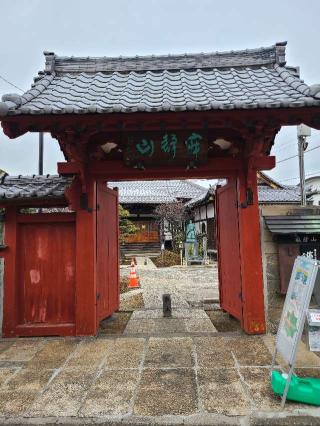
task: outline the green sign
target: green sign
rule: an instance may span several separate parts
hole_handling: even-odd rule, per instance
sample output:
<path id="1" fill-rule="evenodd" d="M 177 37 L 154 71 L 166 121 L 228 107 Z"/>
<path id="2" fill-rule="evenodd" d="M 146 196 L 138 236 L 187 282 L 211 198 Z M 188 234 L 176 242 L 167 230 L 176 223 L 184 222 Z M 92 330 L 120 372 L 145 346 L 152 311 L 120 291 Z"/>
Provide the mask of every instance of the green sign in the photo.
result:
<path id="1" fill-rule="evenodd" d="M 159 132 L 151 134 L 144 133 L 143 135 L 137 134 L 128 136 L 127 146 L 124 157 L 127 165 L 139 168 L 145 168 L 149 166 L 154 166 L 166 164 L 179 165 L 184 165 L 191 168 L 204 163 L 207 158 L 207 152 L 208 148 L 207 139 L 204 135 L 198 132 L 185 132 L 187 131 L 169 132 Z"/>

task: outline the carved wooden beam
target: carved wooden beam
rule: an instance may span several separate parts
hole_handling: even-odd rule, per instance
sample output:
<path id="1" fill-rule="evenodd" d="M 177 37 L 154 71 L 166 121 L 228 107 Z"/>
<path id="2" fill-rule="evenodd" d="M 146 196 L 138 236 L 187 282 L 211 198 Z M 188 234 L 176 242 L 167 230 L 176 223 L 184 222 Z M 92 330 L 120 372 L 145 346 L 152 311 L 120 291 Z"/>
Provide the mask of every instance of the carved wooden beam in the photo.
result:
<path id="1" fill-rule="evenodd" d="M 164 179 L 179 178 L 183 179 L 200 178 L 213 178 L 226 177 L 238 174 L 244 167 L 243 161 L 239 158 L 225 157 L 218 157 L 214 158 L 209 158 L 207 163 L 196 169 L 192 169 L 186 170 L 185 167 L 172 167 L 174 166 L 148 168 L 144 171 L 126 166 L 121 160 L 107 161 L 90 161 L 87 168 L 88 174 L 94 178 L 108 180 L 143 180 Z M 262 156 L 253 159 L 251 166 L 257 170 L 269 170 L 275 167 L 275 157 L 271 156 Z M 64 175 L 81 175 L 81 168 L 79 164 L 74 162 L 60 162 L 58 165 L 58 173 Z"/>

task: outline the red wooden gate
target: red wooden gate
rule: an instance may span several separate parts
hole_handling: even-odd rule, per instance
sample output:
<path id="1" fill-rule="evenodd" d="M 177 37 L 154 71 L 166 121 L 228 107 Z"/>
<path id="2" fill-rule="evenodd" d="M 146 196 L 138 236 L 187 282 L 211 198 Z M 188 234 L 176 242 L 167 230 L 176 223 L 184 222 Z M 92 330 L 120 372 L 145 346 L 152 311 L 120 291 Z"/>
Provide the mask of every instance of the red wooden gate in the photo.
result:
<path id="1" fill-rule="evenodd" d="M 107 188 L 105 181 L 98 182 L 97 193 L 97 266 L 96 270 L 97 296 L 97 321 L 99 323 L 103 319 L 109 316 L 119 308 L 119 232 L 118 209 L 118 191 Z"/>
<path id="2" fill-rule="evenodd" d="M 13 225 L 16 231 L 11 227 L 8 232 L 16 232 L 17 249 L 16 253 L 17 261 L 14 269 L 10 268 L 10 261 L 5 269 L 6 286 L 5 291 L 6 300 L 11 300 L 10 306 L 5 306 L 4 331 L 6 335 L 31 336 L 40 335 L 60 335 L 73 334 L 75 329 L 75 214 L 19 214 L 17 218 L 17 223 Z M 10 275 L 14 280 L 9 280 Z"/>
<path id="3" fill-rule="evenodd" d="M 234 178 L 225 185 L 219 188 L 216 193 L 216 215 L 217 237 L 218 256 L 219 278 L 219 284 L 220 304 L 223 309 L 238 319 L 242 322 L 242 302 L 241 297 L 242 293 L 241 282 L 241 264 L 239 234 L 238 212 L 237 199 L 237 183 Z"/>

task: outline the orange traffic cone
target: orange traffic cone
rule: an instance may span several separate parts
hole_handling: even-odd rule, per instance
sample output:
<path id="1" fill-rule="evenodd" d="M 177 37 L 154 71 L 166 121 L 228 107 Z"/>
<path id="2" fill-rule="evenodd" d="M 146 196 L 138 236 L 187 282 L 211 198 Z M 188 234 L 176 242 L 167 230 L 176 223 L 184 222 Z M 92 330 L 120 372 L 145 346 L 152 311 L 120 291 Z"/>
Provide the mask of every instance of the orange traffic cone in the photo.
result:
<path id="1" fill-rule="evenodd" d="M 137 275 L 135 262 L 133 258 L 132 258 L 130 271 L 129 282 L 128 288 L 138 288 L 140 287 Z"/>

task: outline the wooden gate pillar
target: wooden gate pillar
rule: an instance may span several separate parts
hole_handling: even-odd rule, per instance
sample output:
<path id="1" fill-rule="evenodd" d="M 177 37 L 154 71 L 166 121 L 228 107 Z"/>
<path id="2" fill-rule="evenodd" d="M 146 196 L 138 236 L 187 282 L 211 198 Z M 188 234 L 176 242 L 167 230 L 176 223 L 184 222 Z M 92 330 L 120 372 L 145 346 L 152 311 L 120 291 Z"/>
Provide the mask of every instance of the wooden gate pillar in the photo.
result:
<path id="1" fill-rule="evenodd" d="M 7 246 L 3 253 L 4 259 L 3 292 L 3 337 L 13 337 L 15 328 L 17 321 L 17 294 L 16 292 L 17 288 L 16 284 L 17 280 L 17 206 L 7 206 L 5 212 L 5 245 Z"/>
<path id="2" fill-rule="evenodd" d="M 266 330 L 264 304 L 264 293 L 262 264 L 259 215 L 256 170 L 252 169 L 247 174 L 243 173 L 238 176 L 238 186 L 239 226 L 239 235 L 241 266 L 242 294 L 243 316 L 243 327 L 246 332 L 250 334 L 263 334 Z"/>
<path id="3" fill-rule="evenodd" d="M 79 204 L 76 209 L 76 302 L 75 316 L 76 318 L 76 335 L 95 335 L 97 331 L 96 311 L 97 307 L 96 292 L 96 195 L 96 181 L 89 176 L 86 180 L 86 195 L 83 197 L 85 202 Z M 81 189 L 79 184 L 77 197 L 79 201 Z"/>

